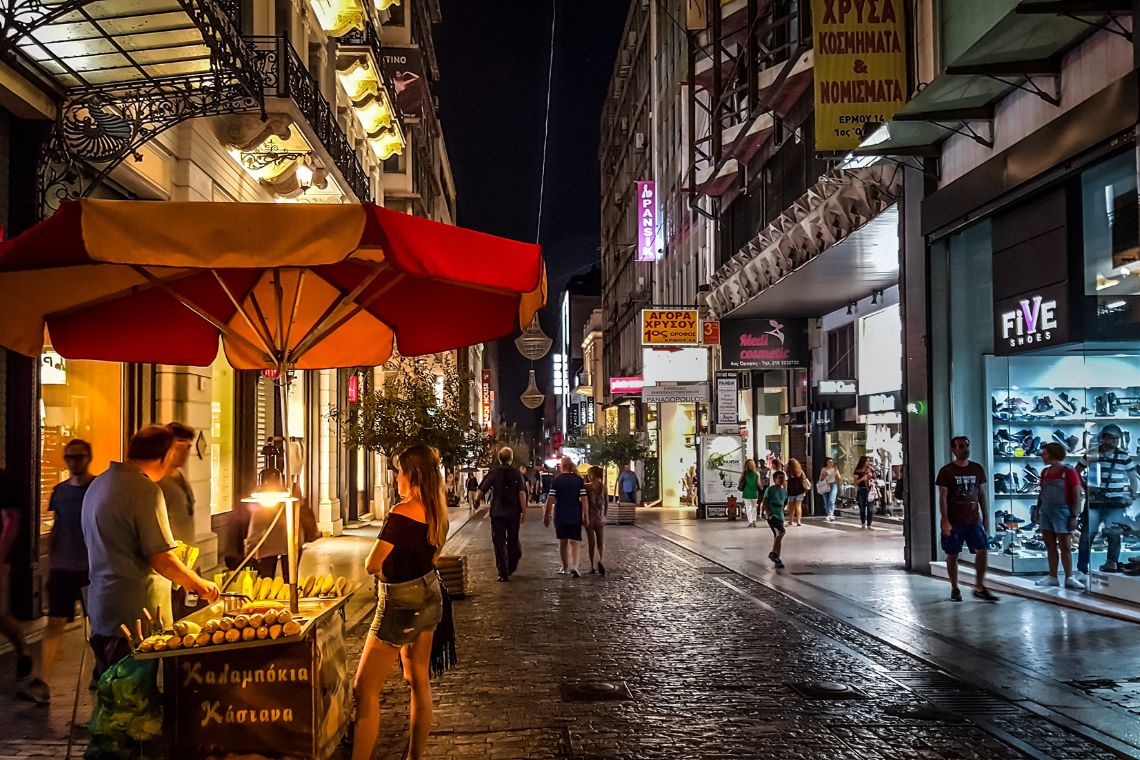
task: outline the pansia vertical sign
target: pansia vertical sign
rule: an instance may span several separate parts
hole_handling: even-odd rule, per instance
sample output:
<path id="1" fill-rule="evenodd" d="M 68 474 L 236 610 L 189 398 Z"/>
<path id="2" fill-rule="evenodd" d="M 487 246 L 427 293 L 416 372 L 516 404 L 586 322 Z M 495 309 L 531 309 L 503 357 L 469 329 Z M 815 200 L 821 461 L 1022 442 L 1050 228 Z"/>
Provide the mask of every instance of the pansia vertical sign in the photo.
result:
<path id="1" fill-rule="evenodd" d="M 656 244 L 657 214 L 657 206 L 656 185 L 655 181 L 638 181 L 636 186 L 637 194 L 638 230 L 638 262 L 651 262 L 657 260 Z"/>
<path id="2" fill-rule="evenodd" d="M 847 152 L 860 144 L 867 126 L 887 122 L 906 102 L 905 18 L 903 0 L 812 0 L 814 55 L 816 150 Z"/>

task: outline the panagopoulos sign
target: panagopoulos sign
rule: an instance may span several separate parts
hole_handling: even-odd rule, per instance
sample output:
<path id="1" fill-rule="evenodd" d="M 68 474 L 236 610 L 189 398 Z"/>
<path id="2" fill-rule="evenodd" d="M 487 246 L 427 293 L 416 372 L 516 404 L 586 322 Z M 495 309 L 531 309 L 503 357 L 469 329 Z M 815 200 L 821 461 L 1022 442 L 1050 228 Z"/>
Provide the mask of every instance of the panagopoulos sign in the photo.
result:
<path id="1" fill-rule="evenodd" d="M 762 369 L 795 368 L 807 366 L 809 358 L 806 321 L 801 319 L 739 319 L 721 321 L 722 366 L 728 369 Z"/>
<path id="2" fill-rule="evenodd" d="M 1065 284 L 1043 288 L 1038 291 L 997 301 L 994 306 L 995 322 L 995 354 L 1006 355 L 1064 343 L 1070 340 L 1069 318 Z"/>
<path id="3" fill-rule="evenodd" d="M 636 186 L 639 239 L 638 246 L 638 261 L 645 262 L 651 262 L 656 261 L 657 257 L 656 245 L 657 213 L 656 181 L 638 181 Z"/>
<path id="4" fill-rule="evenodd" d="M 642 345 L 699 345 L 701 338 L 698 311 L 694 309 L 644 309 L 642 313 Z"/>
<path id="5" fill-rule="evenodd" d="M 906 74 L 904 3 L 900 0 L 812 0 L 812 19 L 813 25 L 816 151 L 848 151 L 858 146 L 863 139 L 865 126 L 885 123 L 905 104 L 907 91 Z"/>

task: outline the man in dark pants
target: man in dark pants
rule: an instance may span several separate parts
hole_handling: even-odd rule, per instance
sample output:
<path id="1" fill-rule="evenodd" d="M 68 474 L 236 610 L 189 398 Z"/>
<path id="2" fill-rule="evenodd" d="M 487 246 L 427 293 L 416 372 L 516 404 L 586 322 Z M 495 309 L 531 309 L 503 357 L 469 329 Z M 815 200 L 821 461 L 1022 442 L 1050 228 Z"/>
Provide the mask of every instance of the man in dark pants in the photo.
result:
<path id="1" fill-rule="evenodd" d="M 513 450 L 504 446 L 497 454 L 499 465 L 491 469 L 484 478 L 479 488 L 490 507 L 492 538 L 500 582 L 508 581 L 517 568 L 521 555 L 519 540 L 519 528 L 526 518 L 527 499 L 523 479 L 519 471 L 512 466 Z"/>

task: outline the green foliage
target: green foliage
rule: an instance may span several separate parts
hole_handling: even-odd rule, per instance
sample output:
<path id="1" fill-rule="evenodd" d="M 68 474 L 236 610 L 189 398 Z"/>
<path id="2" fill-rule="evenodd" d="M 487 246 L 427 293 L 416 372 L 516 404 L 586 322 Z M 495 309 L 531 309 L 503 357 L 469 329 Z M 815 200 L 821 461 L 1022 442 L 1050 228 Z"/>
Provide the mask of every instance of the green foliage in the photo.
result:
<path id="1" fill-rule="evenodd" d="M 596 434 L 576 437 L 571 445 L 576 448 L 588 449 L 590 463 L 603 466 L 610 465 L 624 466 L 632 461 L 639 461 L 644 459 L 650 451 L 637 433 L 621 433 L 611 429 Z"/>
<path id="2" fill-rule="evenodd" d="M 424 359 L 404 359 L 398 365 L 397 371 L 386 372 L 382 387 L 374 387 L 370 382 L 362 389 L 359 402 L 330 414 L 341 427 L 343 437 L 348 445 L 392 457 L 411 444 L 423 443 L 438 448 L 443 464 L 449 469 L 473 463 L 482 456 L 491 444 L 491 439 L 479 425 L 475 417 L 465 410 L 465 399 L 472 380 L 451 367 L 441 368 Z M 437 393 L 437 388 L 441 389 L 442 403 Z"/>

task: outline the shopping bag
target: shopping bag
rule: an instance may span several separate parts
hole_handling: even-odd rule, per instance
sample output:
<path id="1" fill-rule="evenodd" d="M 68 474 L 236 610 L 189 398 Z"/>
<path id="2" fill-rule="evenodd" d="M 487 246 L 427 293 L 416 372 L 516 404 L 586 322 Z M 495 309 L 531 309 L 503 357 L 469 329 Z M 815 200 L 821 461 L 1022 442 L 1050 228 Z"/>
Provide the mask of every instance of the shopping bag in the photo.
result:
<path id="1" fill-rule="evenodd" d="M 135 758 L 153 760 L 166 757 L 163 735 L 163 719 L 160 694 L 156 682 L 158 659 L 137 660 L 127 656 L 106 670 L 99 680 L 90 728 L 91 739 L 83 756 L 89 760 L 131 760 Z"/>

